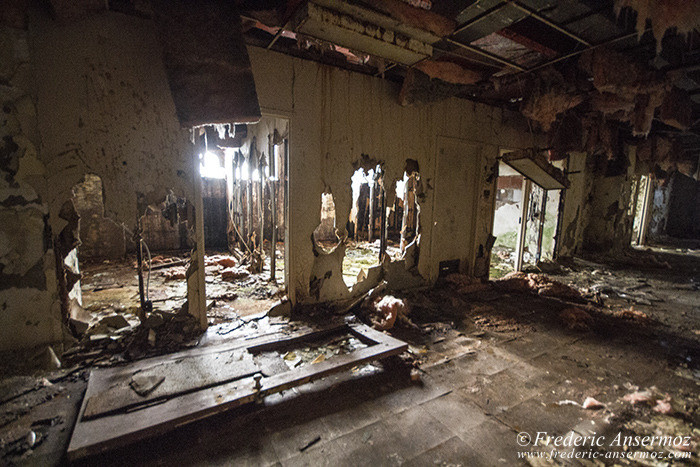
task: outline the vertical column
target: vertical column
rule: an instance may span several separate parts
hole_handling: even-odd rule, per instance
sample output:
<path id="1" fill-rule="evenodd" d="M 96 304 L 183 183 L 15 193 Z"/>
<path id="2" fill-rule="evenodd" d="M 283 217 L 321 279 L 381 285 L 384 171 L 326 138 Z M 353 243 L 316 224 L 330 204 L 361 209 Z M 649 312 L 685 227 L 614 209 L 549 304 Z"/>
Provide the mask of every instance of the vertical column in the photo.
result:
<path id="1" fill-rule="evenodd" d="M 205 251 L 202 187 L 202 182 L 199 167 L 199 162 L 198 153 L 202 148 L 198 144 L 195 148 L 193 156 L 193 182 L 195 225 L 195 235 L 196 245 L 191 257 L 190 265 L 187 274 L 187 293 L 188 313 L 196 317 L 198 321 L 200 329 L 205 330 L 208 325 L 206 313 L 205 274 L 204 249 Z"/>
<path id="2" fill-rule="evenodd" d="M 520 218 L 520 227 L 518 233 L 516 247 L 516 257 L 515 270 L 518 271 L 522 270 L 523 262 L 523 257 L 527 223 L 527 218 L 531 186 L 531 180 L 524 178 L 523 182 Z"/>

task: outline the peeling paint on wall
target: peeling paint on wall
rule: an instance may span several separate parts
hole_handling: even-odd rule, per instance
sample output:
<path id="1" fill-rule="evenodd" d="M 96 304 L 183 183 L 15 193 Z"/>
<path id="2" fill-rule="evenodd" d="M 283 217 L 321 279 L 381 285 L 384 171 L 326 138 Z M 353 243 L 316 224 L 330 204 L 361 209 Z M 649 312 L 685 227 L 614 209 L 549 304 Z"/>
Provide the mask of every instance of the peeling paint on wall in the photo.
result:
<path id="1" fill-rule="evenodd" d="M 337 219 L 347 219 L 352 205 L 352 193 L 349 181 L 363 155 L 383 162 L 385 186 L 391 195 L 397 180 L 402 179 L 406 158 L 418 161 L 425 191 L 425 201 L 421 203 L 421 251 L 417 270 L 421 276 L 433 281 L 443 243 L 432 243 L 434 193 L 439 181 L 435 174 L 438 135 L 457 138 L 484 149 L 464 156 L 476 159 L 477 205 L 472 218 L 464 222 L 473 230 L 470 244 L 461 244 L 465 258 L 476 258 L 479 245 L 485 245 L 491 228 L 491 214 L 485 206 L 490 205 L 494 180 L 487 181 L 487 170 L 482 170 L 495 159 L 499 147 L 524 148 L 534 144 L 526 122 L 517 114 L 459 99 L 451 99 L 417 108 L 400 106 L 397 100 L 399 89 L 394 83 L 249 46 L 249 52 L 262 112 L 290 116 L 289 253 L 288 259 L 290 298 L 294 303 L 318 300 L 309 288 L 312 278 L 325 278 L 327 271 L 334 275 L 339 258 L 323 267 L 313 252 L 312 233 L 320 222 L 320 193 L 327 191 L 333 193 Z M 447 203 L 466 203 L 465 194 L 459 187 L 444 186 Z M 330 300 L 342 298 L 348 293 L 334 287 L 317 295 Z M 463 238 L 464 232 L 451 232 L 457 241 Z M 344 234 L 345 223 L 336 227 Z"/>

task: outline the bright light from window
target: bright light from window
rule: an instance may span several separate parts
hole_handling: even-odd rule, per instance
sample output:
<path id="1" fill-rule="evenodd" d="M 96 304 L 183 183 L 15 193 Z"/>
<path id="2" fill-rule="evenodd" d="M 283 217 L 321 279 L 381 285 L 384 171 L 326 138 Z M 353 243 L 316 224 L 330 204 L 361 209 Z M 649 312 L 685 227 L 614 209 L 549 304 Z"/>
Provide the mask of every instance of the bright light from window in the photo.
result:
<path id="1" fill-rule="evenodd" d="M 200 164 L 200 172 L 201 176 L 206 178 L 223 179 L 226 177 L 226 169 L 222 166 L 220 158 L 217 155 L 207 151 L 203 156 L 200 156 L 201 163 Z"/>

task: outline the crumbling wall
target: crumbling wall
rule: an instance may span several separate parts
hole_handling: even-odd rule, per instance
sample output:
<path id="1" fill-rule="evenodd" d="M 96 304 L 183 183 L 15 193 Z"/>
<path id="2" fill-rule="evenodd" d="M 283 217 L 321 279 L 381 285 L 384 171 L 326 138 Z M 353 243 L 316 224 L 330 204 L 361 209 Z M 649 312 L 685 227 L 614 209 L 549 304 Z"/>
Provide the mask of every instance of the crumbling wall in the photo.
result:
<path id="1" fill-rule="evenodd" d="M 635 170 L 636 152 L 633 147 L 625 147 L 626 155 L 630 163 L 627 168 L 621 175 L 609 176 L 599 172 L 595 173 L 593 179 L 593 186 L 590 199 L 591 211 L 584 233 L 583 244 L 587 250 L 604 252 L 624 249 L 630 245 L 633 225 L 632 208 L 632 192 L 633 184 L 637 178 Z"/>
<path id="2" fill-rule="evenodd" d="M 72 187 L 83 179 L 84 173 L 94 173 L 102 179 L 103 184 L 105 215 L 132 227 L 147 205 L 161 202 L 171 187 L 178 196 L 191 195 L 193 161 L 187 131 L 180 128 L 164 70 L 162 55 L 153 24 L 149 21 L 114 13 L 106 12 L 87 19 L 67 24 L 60 24 L 36 12 L 30 19 L 31 52 L 33 57 L 38 123 L 42 143 L 39 158 L 47 167 L 47 176 L 42 191 L 49 203 L 52 223 L 56 222 L 58 210 L 64 201 L 70 198 Z"/>
<path id="3" fill-rule="evenodd" d="M 570 187 L 563 192 L 564 200 L 561 218 L 560 236 L 557 246 L 557 254 L 561 256 L 570 256 L 581 252 L 583 240 L 583 234 L 585 227 L 588 223 L 592 205 L 590 201 L 593 184 L 593 179 L 587 163 L 587 153 L 574 152 L 569 155 L 567 168 Z"/>
<path id="4" fill-rule="evenodd" d="M 74 221 L 66 210 L 60 215 L 65 202 L 72 198 L 72 188 L 89 173 L 97 174 L 103 181 L 105 215 L 132 229 L 146 205 L 161 202 L 170 187 L 179 196 L 192 197 L 193 163 L 187 131 L 180 128 L 163 67 L 162 54 L 151 21 L 109 12 L 75 22 L 55 22 L 44 11 L 29 11 L 28 20 L 20 19 L 14 27 L 3 26 L 0 36 L 0 96 L 3 105 L 1 126 L 2 192 L 2 235 L 0 303 L 0 348 L 28 347 L 60 340 L 62 336 L 60 299 L 53 244 L 66 227 L 73 229 Z"/>
<path id="5" fill-rule="evenodd" d="M 459 99 L 451 99 L 417 108 L 401 106 L 397 101 L 398 86 L 387 81 L 252 47 L 249 51 L 262 111 L 290 117 L 290 149 L 288 246 L 289 294 L 293 302 L 316 300 L 310 292 L 311 284 L 322 289 L 318 295 L 329 299 L 344 298 L 349 294 L 335 265 L 343 259 L 336 248 L 336 258 L 331 261 L 320 252 L 314 253 L 311 237 L 320 220 L 322 191 L 333 193 L 337 219 L 347 219 L 353 202 L 349 181 L 358 164 L 373 159 L 383 162 L 385 187 L 390 195 L 386 205 L 392 205 L 396 179 L 402 179 L 406 158 L 418 161 L 424 192 L 420 204 L 421 237 L 417 271 L 428 283 L 436 280 L 437 260 L 444 245 L 431 239 L 434 223 L 442 221 L 433 217 L 435 203 L 476 203 L 472 218 L 465 222 L 473 229 L 473 235 L 460 230 L 453 232 L 452 241 L 459 245 L 461 257 L 470 259 L 465 268 L 470 274 L 476 270 L 473 262 L 481 253 L 482 263 L 487 261 L 487 241 L 491 231 L 495 182 L 494 168 L 499 147 L 524 148 L 534 144 L 524 119 L 514 113 Z M 435 175 L 438 136 L 457 138 L 470 143 L 474 150 L 457 156 L 476 159 L 477 176 L 476 200 L 467 200 L 461 187 L 445 187 L 445 199 L 435 200 L 434 191 L 440 180 Z M 344 231 L 344 223 L 337 228 Z"/>
<path id="6" fill-rule="evenodd" d="M 0 350 L 4 350 L 57 342 L 62 339 L 61 316 L 56 277 L 56 263 L 53 252 L 51 233 L 48 223 L 48 206 L 46 200 L 31 182 L 33 178 L 43 176 L 45 168 L 37 159 L 37 150 L 39 143 L 35 105 L 31 95 L 32 81 L 30 52 L 26 25 L 20 23 L 12 25 L 0 24 L 0 145 L 0 254 Z"/>
<path id="7" fill-rule="evenodd" d="M 127 235 L 124 228 L 104 217 L 104 210 L 102 186 L 101 178 L 93 174 L 87 174 L 84 180 L 73 188 L 73 201 L 80 218 L 80 236 L 81 244 L 78 249 L 80 259 L 91 258 L 107 258 L 111 259 L 122 258 L 126 255 L 127 247 Z"/>
<path id="8" fill-rule="evenodd" d="M 653 198 L 651 206 L 650 218 L 647 236 L 647 240 L 656 241 L 662 240 L 666 232 L 666 226 L 669 213 L 669 202 L 671 190 L 669 179 L 662 181 L 655 181 L 652 194 Z"/>

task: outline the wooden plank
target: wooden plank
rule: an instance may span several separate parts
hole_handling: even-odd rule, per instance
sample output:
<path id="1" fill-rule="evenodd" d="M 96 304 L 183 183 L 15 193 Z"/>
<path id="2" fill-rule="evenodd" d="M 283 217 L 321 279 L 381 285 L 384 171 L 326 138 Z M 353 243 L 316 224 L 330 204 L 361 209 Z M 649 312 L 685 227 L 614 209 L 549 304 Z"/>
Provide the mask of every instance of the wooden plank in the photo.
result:
<path id="1" fill-rule="evenodd" d="M 346 327 L 351 333 L 375 344 L 344 355 L 335 356 L 317 364 L 309 365 L 284 373 L 261 379 L 261 386 L 256 390 L 254 378 L 247 378 L 186 394 L 140 410 L 85 421 L 81 419 L 85 406 L 84 402 L 68 448 L 68 457 L 71 462 L 90 455 L 97 454 L 145 438 L 160 435 L 185 424 L 258 400 L 266 396 L 297 386 L 311 382 L 337 372 L 352 368 L 363 363 L 399 354 L 407 349 L 407 344 L 363 325 L 354 325 Z M 88 386 L 89 391 L 92 382 Z"/>
<path id="2" fill-rule="evenodd" d="M 144 359 L 125 366 L 95 369 L 91 371 L 89 383 L 84 398 L 84 404 L 104 392 L 109 391 L 116 382 L 126 380 L 127 384 L 135 372 L 148 372 L 157 367 L 179 362 L 190 359 L 210 358 L 219 359 L 218 355 L 224 353 L 243 350 L 253 354 L 294 344 L 294 343 L 312 341 L 328 335 L 344 332 L 350 332 L 346 324 L 330 326 L 316 330 L 298 332 L 290 335 L 279 333 L 270 334 L 251 339 L 238 340 L 233 344 L 191 349 L 167 355 Z M 80 412 L 86 414 L 88 418 L 97 415 L 93 409 Z M 225 377 L 221 382 L 226 382 Z"/>
<path id="3" fill-rule="evenodd" d="M 261 370 L 254 362 L 252 355 L 244 349 L 241 349 L 164 362 L 143 370 L 127 371 L 107 378 L 97 370 L 90 376 L 103 381 L 107 388 L 88 397 L 83 419 L 94 418 L 112 413 L 132 410 L 142 405 L 212 386 L 251 376 Z M 162 377 L 166 378 L 150 394 L 143 396 L 136 393 L 130 385 L 133 375 Z"/>

